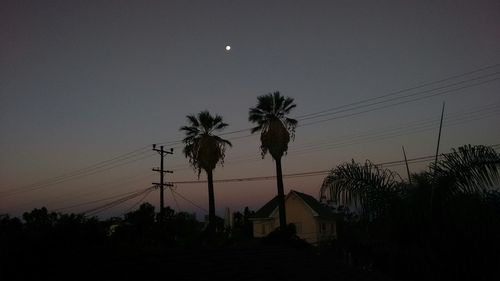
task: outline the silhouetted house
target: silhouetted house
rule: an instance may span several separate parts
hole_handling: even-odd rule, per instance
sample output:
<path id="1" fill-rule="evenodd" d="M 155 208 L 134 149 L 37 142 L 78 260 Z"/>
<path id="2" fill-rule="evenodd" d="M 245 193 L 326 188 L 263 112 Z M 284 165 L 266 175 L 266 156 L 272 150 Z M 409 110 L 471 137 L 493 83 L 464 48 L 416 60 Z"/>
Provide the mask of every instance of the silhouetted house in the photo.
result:
<path id="1" fill-rule="evenodd" d="M 288 224 L 293 223 L 296 227 L 297 236 L 312 244 L 324 241 L 332 240 L 336 238 L 336 222 L 334 213 L 327 207 L 319 202 L 312 196 L 297 191 L 291 190 L 285 198 L 286 219 Z M 256 212 L 252 219 L 253 223 L 253 236 L 257 238 L 266 236 L 271 232 L 279 227 L 278 197 L 276 196 Z"/>

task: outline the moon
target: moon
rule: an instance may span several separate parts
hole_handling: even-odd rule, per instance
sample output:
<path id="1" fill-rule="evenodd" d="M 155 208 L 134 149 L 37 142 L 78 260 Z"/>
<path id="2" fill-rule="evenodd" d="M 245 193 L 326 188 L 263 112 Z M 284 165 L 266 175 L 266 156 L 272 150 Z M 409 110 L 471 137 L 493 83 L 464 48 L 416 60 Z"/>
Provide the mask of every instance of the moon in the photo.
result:
<path id="1" fill-rule="evenodd" d="M 226 45 L 225 48 L 226 52 L 229 52 L 231 50 L 231 46 L 230 45 Z"/>

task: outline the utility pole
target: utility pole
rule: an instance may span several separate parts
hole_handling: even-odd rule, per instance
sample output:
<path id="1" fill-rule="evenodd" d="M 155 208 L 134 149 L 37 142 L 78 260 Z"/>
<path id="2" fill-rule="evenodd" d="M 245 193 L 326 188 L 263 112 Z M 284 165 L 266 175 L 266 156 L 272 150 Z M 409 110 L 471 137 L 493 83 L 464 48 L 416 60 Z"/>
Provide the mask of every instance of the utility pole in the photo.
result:
<path id="1" fill-rule="evenodd" d="M 164 150 L 164 146 L 160 146 L 160 150 L 156 148 L 156 144 L 153 144 L 153 150 L 158 152 L 160 155 L 160 168 L 153 168 L 152 170 L 160 173 L 160 183 L 151 183 L 156 186 L 160 188 L 160 206 L 159 221 L 163 223 L 164 215 L 164 187 L 167 186 L 167 187 L 174 186 L 170 183 L 165 183 L 164 180 L 165 173 L 173 173 L 173 171 L 165 170 L 164 169 L 164 156 L 167 154 L 173 154 L 173 148 L 171 148 L 169 152 Z"/>

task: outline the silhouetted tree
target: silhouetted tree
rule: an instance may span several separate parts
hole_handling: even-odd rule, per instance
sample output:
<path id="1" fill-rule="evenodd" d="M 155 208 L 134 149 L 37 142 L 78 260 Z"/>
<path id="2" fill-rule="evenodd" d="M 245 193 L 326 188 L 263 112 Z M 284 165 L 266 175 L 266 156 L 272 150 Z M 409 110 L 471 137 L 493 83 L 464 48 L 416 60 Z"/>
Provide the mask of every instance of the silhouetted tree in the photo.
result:
<path id="1" fill-rule="evenodd" d="M 181 127 L 180 130 L 185 132 L 186 136 L 183 140 L 185 146 L 183 150 L 184 154 L 188 158 L 191 165 L 198 172 L 198 177 L 203 169 L 207 174 L 209 202 L 209 223 L 207 229 L 210 233 L 215 232 L 215 222 L 216 218 L 215 213 L 215 199 L 213 183 L 213 171 L 219 162 L 223 164 L 225 156 L 226 146 L 232 146 L 231 142 L 214 134 L 221 131 L 229 125 L 223 122 L 222 116 L 217 115 L 213 116 L 207 111 L 203 111 L 195 115 L 186 115 L 189 125 Z"/>
<path id="2" fill-rule="evenodd" d="M 459 193 L 470 194 L 485 194 L 491 190 L 500 189 L 500 156 L 493 148 L 481 145 L 475 146 L 467 145 L 452 150 L 452 152 L 444 155 L 434 168 L 437 176 L 442 181 L 448 181 L 452 188 L 448 191 L 453 194 Z"/>
<path id="3" fill-rule="evenodd" d="M 39 228 L 40 227 L 49 227 L 53 226 L 56 222 L 58 217 L 56 213 L 53 212 L 49 213 L 47 209 L 43 207 L 39 209 L 35 208 L 30 212 L 26 212 L 23 214 L 23 218 L 26 223 L 27 226 Z"/>
<path id="4" fill-rule="evenodd" d="M 340 241 L 348 244 L 349 249 L 358 265 L 366 266 L 373 263 L 379 269 L 404 279 L 442 279 L 440 278 L 487 280 L 487 276 L 496 276 L 498 272 L 498 262 L 500 258 L 500 243 L 497 238 L 500 234 L 500 208 L 498 204 L 500 196 L 500 155 L 490 148 L 483 146 L 473 146 L 467 145 L 442 156 L 436 167 L 432 166 L 430 171 L 412 175 L 412 185 L 406 183 L 395 173 L 367 162 L 363 165 L 354 162 L 340 165 L 331 171 L 324 181 L 321 193 L 337 203 L 359 205 L 364 219 L 346 220 L 339 233 Z M 431 191 L 434 190 L 433 209 L 429 204 Z"/>
<path id="5" fill-rule="evenodd" d="M 142 203 L 138 209 L 129 213 L 125 214 L 125 221 L 134 225 L 140 226 L 153 225 L 155 221 L 155 207 L 149 203 L 145 202 L 147 203 Z"/>
<path id="6" fill-rule="evenodd" d="M 345 163 L 336 167 L 329 174 L 324 180 L 322 188 L 322 192 L 328 192 L 332 200 L 340 205 L 360 207 L 366 217 L 372 217 L 381 212 L 391 198 L 397 197 L 403 186 L 402 178 L 395 172 L 381 168 L 367 160 L 364 165 L 353 161 L 350 163 Z"/>
<path id="7" fill-rule="evenodd" d="M 247 207 L 245 207 L 243 213 L 239 212 L 233 213 L 233 221 L 232 238 L 236 240 L 247 239 L 251 239 L 253 236 L 253 224 L 250 219 L 256 212 L 252 211 Z"/>
<path id="8" fill-rule="evenodd" d="M 282 96 L 278 91 L 257 97 L 258 102 L 256 107 L 250 108 L 249 113 L 249 121 L 258 125 L 251 129 L 251 134 L 261 131 L 261 153 L 263 158 L 269 152 L 275 161 L 277 178 L 277 185 L 279 208 L 280 228 L 286 228 L 286 220 L 284 190 L 282 174 L 281 159 L 284 154 L 286 154 L 290 140 L 294 138 L 295 129 L 297 125 L 297 120 L 287 117 L 291 110 L 296 107 L 293 98 Z"/>

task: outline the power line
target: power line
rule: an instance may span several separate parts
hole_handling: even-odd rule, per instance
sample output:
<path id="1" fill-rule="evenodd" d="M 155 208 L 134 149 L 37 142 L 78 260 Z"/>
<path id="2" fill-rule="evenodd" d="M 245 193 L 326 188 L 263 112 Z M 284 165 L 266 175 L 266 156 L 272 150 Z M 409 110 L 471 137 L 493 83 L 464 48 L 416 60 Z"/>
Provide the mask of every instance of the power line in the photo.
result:
<path id="1" fill-rule="evenodd" d="M 108 203 L 101 206 L 96 207 L 83 212 L 81 213 L 83 214 L 91 216 L 114 207 L 123 203 L 130 200 L 142 195 L 147 192 L 149 192 L 156 187 L 152 186 L 142 191 L 126 196 L 114 201 Z"/>
<path id="2" fill-rule="evenodd" d="M 455 88 L 445 90 L 444 89 L 466 83 L 479 80 L 500 74 L 500 71 L 469 79 L 443 86 L 414 93 L 409 94 L 402 96 L 367 104 L 362 104 L 370 101 L 377 100 L 385 97 L 394 95 L 396 93 L 402 93 L 414 89 L 421 88 L 424 86 L 418 86 L 406 89 L 380 96 L 359 101 L 337 107 L 308 114 L 297 117 L 297 121 L 301 121 L 334 115 L 359 109 L 361 109 L 373 106 L 382 105 L 377 107 L 325 119 L 300 124 L 296 127 L 303 127 L 323 123 L 329 121 L 350 117 L 396 106 L 429 98 L 455 92 L 500 80 L 500 76 L 495 78 L 467 85 Z M 492 66 L 483 68 L 460 75 L 452 76 L 455 77 L 460 77 L 468 74 L 495 67 L 500 66 L 500 63 Z M 250 131 L 251 127 L 249 128 L 222 133 L 221 135 L 227 135 Z M 229 140 L 233 140 L 251 137 L 254 134 L 248 134 L 238 137 L 229 138 Z M 407 98 L 417 96 L 419 97 L 385 105 L 382 104 Z M 425 86 L 437 83 L 432 82 L 424 84 Z M 439 90 L 444 90 L 437 93 L 432 93 Z M 449 79 L 443 79 L 438 81 L 451 80 Z M 430 92 L 433 94 L 422 95 Z M 361 105 L 354 107 L 351 106 L 361 104 Z M 333 112 L 328 111 L 338 110 Z M 323 114 L 319 113 L 330 112 Z"/>
<path id="3" fill-rule="evenodd" d="M 175 196 L 175 193 L 173 191 L 173 187 L 168 188 L 170 189 L 172 196 L 173 199 L 176 205 L 176 207 L 178 211 L 179 213 L 180 211 L 180 207 L 178 202 Z"/>
<path id="4" fill-rule="evenodd" d="M 149 158 L 155 154 L 148 154 L 148 155 L 122 163 L 121 163 L 107 167 L 104 169 L 96 170 L 96 171 L 84 173 L 72 176 L 52 182 L 40 185 L 27 188 L 25 187 L 21 187 L 13 189 L 4 192 L 0 194 L 1 197 L 8 197 L 14 195 L 20 194 L 45 188 L 49 187 L 69 181 L 92 175 L 106 171 L 135 162 L 148 158 Z"/>
<path id="5" fill-rule="evenodd" d="M 418 126 L 413 128 L 408 125 L 404 127 L 391 129 L 384 131 L 380 131 L 374 135 L 372 134 L 364 134 L 351 136 L 347 138 L 342 138 L 337 142 L 329 142 L 322 144 L 312 144 L 303 146 L 303 148 L 297 148 L 296 146 L 288 151 L 290 157 L 301 155 L 308 153 L 337 149 L 350 146 L 397 137 L 429 131 L 435 129 L 436 119 L 428 125 L 424 126 Z M 475 118 L 454 118 L 454 122 L 448 123 L 446 127 L 450 127 L 463 124 L 464 123 L 475 121 L 497 115 L 499 112 L 490 112 L 490 113 L 477 116 L 472 116 Z M 248 154 L 225 161 L 225 164 L 230 164 L 232 165 L 244 162 L 247 163 L 250 161 L 260 161 L 262 157 L 251 157 L 252 154 Z M 189 168 L 188 165 L 178 165 L 176 170 L 184 170 Z M 424 122 L 429 124 L 429 121 Z"/>
<path id="6" fill-rule="evenodd" d="M 145 200 L 145 199 L 153 190 L 154 189 L 150 189 L 149 191 L 145 193 L 143 197 L 141 197 L 138 201 L 133 204 L 128 208 L 124 211 L 124 214 L 129 212 L 130 211 L 138 205 Z"/>
<path id="7" fill-rule="evenodd" d="M 301 145 L 296 145 L 288 151 L 290 157 L 296 156 L 306 153 L 322 151 L 334 149 L 375 141 L 428 131 L 433 130 L 438 121 L 433 118 L 429 118 L 401 124 L 394 128 L 390 128 L 383 130 L 370 131 L 360 134 L 348 135 L 341 137 L 334 138 L 334 141 L 330 140 L 326 142 L 305 144 Z M 499 104 L 484 107 L 480 107 L 481 109 L 464 113 L 457 112 L 451 114 L 446 118 L 448 127 L 459 125 L 468 122 L 475 121 L 497 115 Z M 261 157 L 252 157 L 253 154 L 248 154 L 227 160 L 225 163 L 234 165 L 241 162 L 256 161 L 261 160 Z M 183 167 L 187 167 L 187 165 L 177 165 L 178 170 Z"/>
<path id="8" fill-rule="evenodd" d="M 337 137 L 334 139 L 340 139 L 349 140 L 354 137 L 363 136 L 367 134 L 371 134 L 374 133 L 378 134 L 382 132 L 388 131 L 392 131 L 410 127 L 411 126 L 426 124 L 433 123 L 437 122 L 438 115 L 437 117 L 433 117 L 421 119 L 397 125 L 398 126 L 394 128 L 382 129 L 377 129 L 371 130 L 361 134 L 353 134 Z M 451 118 L 457 118 L 468 115 L 472 115 L 478 113 L 483 113 L 488 111 L 497 110 L 500 106 L 500 102 L 495 104 L 489 104 L 485 106 L 481 106 L 473 109 L 471 111 L 465 112 L 460 111 L 456 112 L 448 113 L 444 120 L 448 120 Z M 305 144 L 298 144 L 300 145 L 294 144 L 293 146 L 294 148 L 306 146 L 310 146 L 307 143 Z M 314 145 L 318 143 L 312 142 L 310 143 Z M 329 139 L 327 142 L 328 143 L 332 142 Z M 453 117 L 457 115 L 459 117 Z"/>
<path id="9" fill-rule="evenodd" d="M 146 194 L 143 198 L 145 198 L 155 187 L 153 186 L 142 190 L 129 192 L 101 199 L 86 202 L 62 208 L 56 209 L 57 211 L 74 208 L 90 204 L 92 204 L 117 198 L 119 199 L 91 209 L 82 213 L 87 214 L 95 214 L 116 206 L 139 196 Z M 276 179 L 276 176 L 265 176 L 227 179 L 218 180 L 214 180 L 214 183 L 231 183 L 238 182 L 259 181 Z M 327 170 L 323 170 L 286 174 L 282 176 L 285 178 L 297 178 L 317 176 L 325 175 L 331 172 L 331 169 Z M 405 164 L 405 160 L 397 160 L 395 161 L 390 161 L 378 163 L 374 165 L 387 167 L 401 165 Z M 418 163 L 432 160 L 435 157 L 431 155 L 429 156 L 418 157 L 406 160 L 410 163 Z M 192 205 L 206 212 L 209 212 L 207 210 L 171 188 L 171 191 Z M 174 184 L 196 184 L 205 183 L 208 181 L 197 181 L 182 181 L 174 182 Z M 489 145 L 493 148 L 500 148 L 500 144 Z M 449 153 L 445 153 L 438 156 L 441 157 Z M 144 199 L 138 201 L 140 202 Z"/>
<path id="10" fill-rule="evenodd" d="M 341 109 L 355 105 L 361 104 L 363 103 L 372 101 L 391 96 L 397 95 L 402 93 L 414 90 L 441 83 L 447 81 L 462 77 L 472 74 L 480 72 L 500 66 L 500 63 L 495 64 L 483 67 L 470 71 L 461 74 L 450 76 L 437 80 L 425 83 L 411 87 L 395 91 L 375 97 L 339 106 L 324 110 L 319 111 L 314 113 L 306 114 L 295 117 L 303 119 L 303 118 L 323 113 L 327 112 Z"/>
<path id="11" fill-rule="evenodd" d="M 368 136 L 340 142 L 320 145 L 316 145 L 308 148 L 296 149 L 289 151 L 295 155 L 319 151 L 323 151 L 327 150 L 336 149 L 343 147 L 355 145 L 373 141 L 377 141 L 387 139 L 418 133 L 429 131 L 435 129 L 437 123 L 435 122 L 429 125 L 421 126 L 416 126 L 413 128 L 402 128 L 398 131 L 390 133 L 380 134 L 373 136 L 368 135 Z M 447 124 L 446 127 L 450 127 L 463 124 L 469 122 L 475 121 L 494 116 L 499 114 L 499 112 L 495 112 L 486 114 L 467 119 L 465 118 L 458 118 Z"/>
<path id="12" fill-rule="evenodd" d="M 365 110 L 343 115 L 311 122 L 303 124 L 299 124 L 298 127 L 302 127 L 312 125 L 323 123 L 329 121 L 350 117 L 378 110 L 396 106 L 428 98 L 449 93 L 458 91 L 473 87 L 500 80 L 500 77 L 496 78 L 457 88 L 447 90 L 429 95 L 424 96 L 402 101 Z M 357 107 L 349 110 L 351 110 L 363 108 L 361 107 Z M 375 104 L 367 105 L 362 107 L 368 107 Z M 335 112 L 328 115 L 333 115 L 339 112 Z"/>
<path id="13" fill-rule="evenodd" d="M 34 183 L 19 187 L 20 188 L 27 188 L 35 186 L 41 185 L 62 179 L 71 176 L 78 175 L 82 173 L 88 172 L 89 170 L 93 171 L 97 168 L 100 168 L 105 166 L 110 165 L 110 163 L 118 162 L 146 153 L 145 147 L 142 147 L 126 153 L 125 153 L 107 160 L 101 161 L 83 168 L 62 174 L 58 176 L 39 181 Z M 10 190 L 6 190 L 7 193 Z"/>
<path id="14" fill-rule="evenodd" d="M 494 64 L 460 74 L 408 88 L 371 98 L 332 108 L 308 114 L 302 115 L 296 118 L 304 120 L 323 117 L 349 111 L 393 101 L 400 99 L 423 94 L 450 87 L 496 75 L 500 72 L 496 72 L 468 79 L 436 88 L 389 99 L 355 107 L 354 106 L 407 92 L 469 75 L 498 67 L 500 64 Z M 125 160 L 145 153 L 146 146 L 134 150 L 104 161 L 70 172 L 51 178 L 31 184 L 16 188 L 4 191 L 0 195 L 9 196 L 15 194 L 31 191 L 87 176 L 112 169 L 123 165 L 111 165 L 115 162 L 121 162 Z M 477 86 L 499 80 L 499 78 L 492 79 L 469 85 L 415 98 L 408 100 L 350 114 L 311 122 L 298 125 L 301 127 L 353 116 L 398 105 L 407 103 L 468 88 Z M 220 134 L 222 135 L 229 135 L 247 131 L 251 128 L 241 129 Z M 183 141 L 167 141 L 160 144 L 181 144 Z M 244 135 L 233 139 L 245 138 L 253 135 Z M 127 162 L 127 164 L 144 159 L 140 158 Z M 339 111 L 339 109 L 347 108 L 352 106 L 352 108 Z M 105 169 L 101 169 L 108 166 L 112 166 Z"/>
<path id="15" fill-rule="evenodd" d="M 257 181 L 272 180 L 277 177 L 273 175 L 268 176 L 249 177 L 241 178 L 232 178 L 226 179 L 214 180 L 214 183 L 227 183 L 246 182 Z M 319 171 L 314 171 L 298 173 L 287 174 L 283 175 L 283 178 L 295 178 L 308 177 L 322 175 L 329 173 L 332 170 L 317 170 Z M 198 180 L 196 181 L 177 181 L 172 183 L 175 184 L 180 185 L 185 184 L 196 184 L 207 183 L 207 180 Z M 406 160 L 396 160 L 398 161 L 393 161 L 377 163 L 374 165 L 380 166 L 400 164 L 404 164 Z M 408 162 L 414 161 L 418 161 L 430 158 L 434 158 L 434 156 L 430 156 L 426 156 L 409 159 L 408 158 Z M 491 148 L 500 147 L 500 144 L 496 144 L 494 145 L 490 145 Z M 442 155 L 446 155 L 449 153 L 439 154 Z"/>
<path id="16" fill-rule="evenodd" d="M 171 190 L 172 192 L 178 195 L 178 196 L 186 201 L 192 205 L 198 208 L 198 209 L 202 210 L 206 213 L 208 213 L 208 210 L 202 207 L 194 202 L 183 196 L 183 195 L 172 189 Z"/>
<path id="17" fill-rule="evenodd" d="M 152 177 L 151 173 L 146 175 L 142 173 L 129 178 L 124 181 L 116 182 L 116 180 L 102 184 L 92 186 L 88 187 L 86 185 L 85 190 L 94 190 L 94 191 L 82 193 L 69 193 L 65 194 L 52 199 L 60 199 L 71 195 L 76 196 L 72 198 L 81 198 L 85 197 L 89 195 L 94 195 L 99 194 L 105 191 L 107 191 L 133 183 L 144 180 L 144 179 Z M 57 201 L 50 201 L 51 204 L 59 202 Z M 96 188 L 100 188 L 98 192 L 95 191 Z"/>
<path id="18" fill-rule="evenodd" d="M 322 117 L 371 106 L 397 100 L 402 98 L 406 98 L 436 91 L 466 83 L 479 80 L 500 74 L 500 71 L 491 73 L 442 86 L 394 98 L 355 107 L 353 106 L 395 95 L 432 85 L 444 82 L 450 80 L 466 76 L 475 73 L 498 67 L 500 64 L 496 64 L 484 67 L 460 74 L 451 76 L 438 80 L 411 87 L 375 97 L 362 100 L 332 108 L 298 116 L 295 118 L 300 121 Z M 500 77 L 473 84 L 451 89 L 437 93 L 391 105 L 357 113 L 355 115 L 406 103 L 420 100 L 452 92 L 493 82 L 500 79 Z M 252 127 L 222 133 L 219 135 L 229 135 L 244 132 L 248 132 Z M 234 138 L 228 138 L 231 140 L 252 136 L 252 134 L 247 135 Z M 315 122 L 310 122 L 310 123 L 299 125 L 300 126 L 305 126 L 315 124 Z M 327 114 L 313 117 L 309 117 L 327 112 L 331 112 Z M 319 122 L 329 121 L 335 119 L 329 119 L 327 120 L 320 120 Z"/>
<path id="19" fill-rule="evenodd" d="M 122 198 L 125 196 L 129 196 L 129 195 L 141 193 L 150 188 L 146 189 L 136 190 L 120 194 L 109 197 L 99 199 L 85 202 L 69 206 L 58 208 L 53 211 L 58 211 L 76 208 L 79 207 L 93 204 L 105 201 L 110 200 L 117 198 Z"/>

